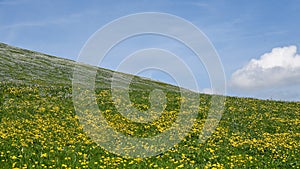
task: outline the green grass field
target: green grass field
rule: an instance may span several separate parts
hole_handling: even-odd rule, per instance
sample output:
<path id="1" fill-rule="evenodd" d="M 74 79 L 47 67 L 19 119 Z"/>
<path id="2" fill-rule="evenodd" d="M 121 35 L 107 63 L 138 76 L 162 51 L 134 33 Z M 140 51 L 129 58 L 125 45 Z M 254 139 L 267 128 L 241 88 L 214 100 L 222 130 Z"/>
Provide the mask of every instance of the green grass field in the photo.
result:
<path id="1" fill-rule="evenodd" d="M 0 69 L 1 76 L 0 89 L 0 168 L 200 168 L 300 168 L 300 102 L 287 102 L 230 97 L 226 97 L 224 113 L 215 132 L 203 143 L 198 141 L 210 107 L 211 95 L 198 94 L 199 100 L 197 120 L 188 134 L 182 141 L 163 153 L 156 156 L 145 158 L 127 158 L 109 152 L 99 146 L 85 133 L 74 108 L 72 97 L 71 75 L 73 62 L 68 60 L 56 61 L 60 59 L 12 47 L 1 44 L 0 57 L 3 65 Z M 107 77 L 111 77 L 111 71 L 99 69 L 96 82 L 97 88 L 95 92 L 99 108 L 103 113 L 109 124 L 117 131 L 131 137 L 151 137 L 161 133 L 171 127 L 180 110 L 180 100 L 189 98 L 181 98 L 176 87 L 135 77 L 131 84 L 130 97 L 134 107 L 142 111 L 149 109 L 150 105 L 148 98 L 149 92 L 158 87 L 167 93 L 167 101 L 165 110 L 159 118 L 149 123 L 135 123 L 123 117 L 116 109 L 109 86 L 110 82 Z"/>

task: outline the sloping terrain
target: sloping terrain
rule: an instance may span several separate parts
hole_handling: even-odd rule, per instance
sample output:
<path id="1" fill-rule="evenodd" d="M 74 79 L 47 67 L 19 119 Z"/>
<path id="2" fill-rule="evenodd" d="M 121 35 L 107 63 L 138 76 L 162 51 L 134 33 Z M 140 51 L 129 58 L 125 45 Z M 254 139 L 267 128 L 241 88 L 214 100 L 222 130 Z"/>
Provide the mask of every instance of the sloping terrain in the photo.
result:
<path id="1" fill-rule="evenodd" d="M 72 97 L 72 81 L 74 66 L 79 63 L 72 61 L 10 46 L 0 43 L 0 164 L 1 168 L 300 168 L 300 103 L 262 100 L 247 98 L 226 97 L 224 112 L 218 127 L 205 143 L 200 142 L 199 138 L 210 107 L 211 96 L 199 94 L 199 102 L 197 119 L 188 134 L 177 144 L 165 152 L 156 156 L 145 158 L 127 158 L 109 152 L 99 146 L 84 132 L 82 124 L 80 124 L 74 108 Z M 152 107 L 148 97 L 151 90 L 160 89 L 166 92 L 167 98 L 165 110 L 158 119 L 147 123 L 136 123 L 123 117 L 116 108 L 110 88 L 111 79 L 113 71 L 97 68 L 96 87 L 95 93 L 99 108 L 106 118 L 109 125 L 126 136 L 135 137 L 152 137 L 168 130 L 172 125 L 180 112 L 180 101 L 190 99 L 181 97 L 177 87 L 118 72 L 120 82 L 133 78 L 131 82 L 130 98 L 134 107 L 141 111 L 145 111 Z M 83 64 L 79 66 L 89 67 Z"/>
<path id="2" fill-rule="evenodd" d="M 72 80 L 74 68 L 76 64 L 85 67 L 90 67 L 83 64 L 79 64 L 74 61 L 52 56 L 28 50 L 10 46 L 2 43 L 0 43 L 0 58 L 1 62 L 0 73 L 0 80 L 3 82 L 13 82 L 31 85 L 36 84 L 40 84 L 45 86 L 54 85 L 72 85 Z M 102 68 L 96 68 L 91 66 L 90 69 L 97 69 L 96 83 L 101 84 L 101 86 L 110 87 L 112 75 L 115 72 L 113 71 Z M 165 89 L 171 89 L 176 90 L 176 87 L 158 82 L 153 82 L 144 78 L 136 77 L 134 75 L 135 84 L 139 85 L 150 86 L 154 86 L 159 88 L 163 86 L 169 86 Z M 118 73 L 119 81 L 127 81 L 125 80 L 134 76 L 122 73 Z"/>

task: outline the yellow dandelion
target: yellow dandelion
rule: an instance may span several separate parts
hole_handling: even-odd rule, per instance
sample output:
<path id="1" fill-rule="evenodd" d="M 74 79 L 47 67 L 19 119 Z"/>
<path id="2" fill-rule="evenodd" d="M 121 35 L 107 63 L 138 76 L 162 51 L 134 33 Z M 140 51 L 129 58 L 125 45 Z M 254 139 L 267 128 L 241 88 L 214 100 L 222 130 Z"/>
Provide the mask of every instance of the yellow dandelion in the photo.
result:
<path id="1" fill-rule="evenodd" d="M 12 161 L 13 160 L 17 159 L 17 157 L 15 156 L 11 156 Z"/>
<path id="2" fill-rule="evenodd" d="M 43 158 L 47 157 L 47 153 L 42 153 L 41 156 Z"/>

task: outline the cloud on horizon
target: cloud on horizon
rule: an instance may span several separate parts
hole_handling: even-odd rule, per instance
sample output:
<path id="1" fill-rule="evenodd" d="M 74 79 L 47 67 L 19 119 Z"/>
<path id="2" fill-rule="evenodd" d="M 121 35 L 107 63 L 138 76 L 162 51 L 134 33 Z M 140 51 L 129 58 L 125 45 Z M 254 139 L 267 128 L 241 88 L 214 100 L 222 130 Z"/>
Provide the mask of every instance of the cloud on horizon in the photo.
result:
<path id="1" fill-rule="evenodd" d="M 281 47 L 273 48 L 271 52 L 263 54 L 259 59 L 253 59 L 247 64 L 243 67 L 235 71 L 232 75 L 230 81 L 230 87 L 235 90 L 244 91 L 257 91 L 269 89 L 283 88 L 287 88 L 294 86 L 300 85 L 300 56 L 297 52 L 297 46 L 288 46 L 286 47 Z"/>

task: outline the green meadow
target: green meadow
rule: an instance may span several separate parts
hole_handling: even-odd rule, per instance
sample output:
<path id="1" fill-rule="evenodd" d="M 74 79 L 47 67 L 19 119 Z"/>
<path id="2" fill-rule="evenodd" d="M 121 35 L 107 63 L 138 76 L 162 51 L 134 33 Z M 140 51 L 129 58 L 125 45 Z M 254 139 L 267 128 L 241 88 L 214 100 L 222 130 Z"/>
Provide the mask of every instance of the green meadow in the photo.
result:
<path id="1" fill-rule="evenodd" d="M 196 120 L 187 135 L 177 144 L 159 155 L 145 158 L 131 158 L 112 153 L 101 147 L 85 132 L 78 116 L 75 111 L 72 96 L 72 78 L 74 65 L 78 64 L 73 61 L 13 47 L 0 43 L 0 56 L 1 62 L 0 75 L 0 168 L 82 168 L 195 168 L 296 168 L 300 168 L 300 102 L 290 102 L 231 97 L 225 98 L 223 115 L 215 131 L 204 143 L 198 140 L 211 107 L 211 95 L 197 94 L 199 101 L 197 116 Z M 164 132 L 170 128 L 180 113 L 181 100 L 189 101 L 189 99 L 181 96 L 178 87 L 130 75 L 119 73 L 123 79 L 132 77 L 129 94 L 132 106 L 141 111 L 147 111 L 151 106 L 149 99 L 149 93 L 155 89 L 160 89 L 166 93 L 166 106 L 160 117 L 148 123 L 137 123 L 124 117 L 118 112 L 110 88 L 111 78 L 114 71 L 98 68 L 94 92 L 99 109 L 111 127 L 115 130 L 129 137 L 152 137 Z"/>

